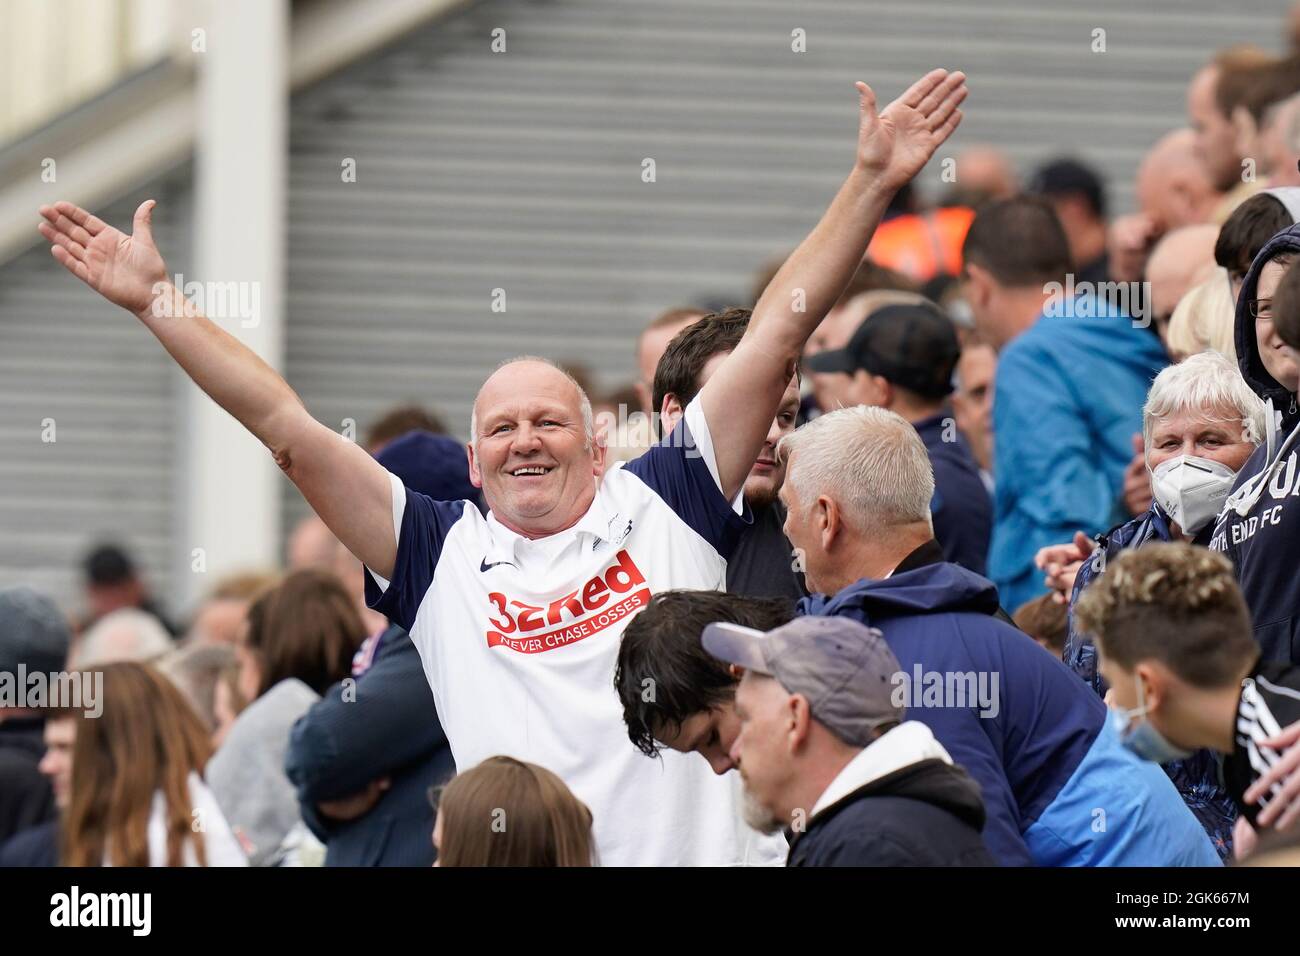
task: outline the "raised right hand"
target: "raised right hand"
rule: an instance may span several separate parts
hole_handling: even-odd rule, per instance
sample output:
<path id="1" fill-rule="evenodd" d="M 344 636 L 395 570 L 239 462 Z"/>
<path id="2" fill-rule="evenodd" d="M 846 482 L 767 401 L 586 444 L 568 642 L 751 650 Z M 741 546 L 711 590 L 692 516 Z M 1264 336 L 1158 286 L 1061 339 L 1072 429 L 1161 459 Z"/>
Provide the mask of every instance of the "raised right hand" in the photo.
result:
<path id="1" fill-rule="evenodd" d="M 39 209 L 45 220 L 37 228 L 51 244 L 51 254 L 67 269 L 108 300 L 142 317 L 150 310 L 155 299 L 169 284 L 166 266 L 152 238 L 151 223 L 154 200 L 145 200 L 134 214 L 133 234 L 128 236 L 73 203 L 62 201 Z"/>
<path id="2" fill-rule="evenodd" d="M 1071 543 L 1043 547 L 1035 555 L 1035 565 L 1046 574 L 1045 583 L 1051 590 L 1053 599 L 1056 603 L 1068 603 L 1072 593 L 1075 579 L 1083 561 L 1089 557 L 1097 545 L 1082 532 L 1077 530 Z"/>
<path id="3" fill-rule="evenodd" d="M 958 107 L 967 95 L 964 73 L 937 69 L 929 72 L 882 111 L 877 112 L 875 93 L 862 81 L 856 84 L 860 97 L 858 164 L 892 194 L 912 179 L 960 123 L 963 115 Z"/>

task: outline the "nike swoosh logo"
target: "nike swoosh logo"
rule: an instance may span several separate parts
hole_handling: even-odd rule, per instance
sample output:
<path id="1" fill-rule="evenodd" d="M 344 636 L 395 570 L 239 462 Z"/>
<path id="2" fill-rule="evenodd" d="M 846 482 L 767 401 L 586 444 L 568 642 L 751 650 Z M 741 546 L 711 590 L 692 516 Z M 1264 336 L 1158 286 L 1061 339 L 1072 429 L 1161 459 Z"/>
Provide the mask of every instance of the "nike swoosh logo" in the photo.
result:
<path id="1" fill-rule="evenodd" d="M 499 565 L 507 565 L 518 569 L 516 565 L 512 562 L 506 561 L 500 561 L 489 564 L 486 561 L 486 557 L 481 561 L 480 572 L 485 572 Z"/>

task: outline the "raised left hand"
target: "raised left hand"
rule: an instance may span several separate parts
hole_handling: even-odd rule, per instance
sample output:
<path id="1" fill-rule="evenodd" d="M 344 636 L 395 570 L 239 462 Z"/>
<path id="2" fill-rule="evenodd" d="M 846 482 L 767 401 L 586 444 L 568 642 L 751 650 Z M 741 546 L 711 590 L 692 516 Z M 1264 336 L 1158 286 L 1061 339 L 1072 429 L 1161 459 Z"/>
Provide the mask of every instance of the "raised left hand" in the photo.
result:
<path id="1" fill-rule="evenodd" d="M 858 165 L 882 186 L 895 192 L 912 179 L 961 122 L 962 114 L 958 107 L 968 94 L 964 73 L 935 69 L 919 80 L 878 114 L 875 94 L 867 84 L 859 81 L 856 86 L 860 94 L 860 125 L 858 151 Z"/>

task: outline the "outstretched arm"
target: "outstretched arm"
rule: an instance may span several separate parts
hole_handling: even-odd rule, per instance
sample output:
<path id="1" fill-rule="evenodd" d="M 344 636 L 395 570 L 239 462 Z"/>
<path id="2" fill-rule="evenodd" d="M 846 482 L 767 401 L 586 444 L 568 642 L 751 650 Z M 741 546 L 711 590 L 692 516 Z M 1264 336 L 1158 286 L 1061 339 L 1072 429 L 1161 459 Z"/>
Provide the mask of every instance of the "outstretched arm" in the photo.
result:
<path id="1" fill-rule="evenodd" d="M 105 298 L 135 314 L 197 385 L 270 449 L 276 461 L 332 531 L 354 555 L 381 576 L 390 577 L 396 555 L 389 480 L 384 469 L 362 449 L 315 420 L 281 376 L 241 342 L 202 315 L 168 279 L 166 266 L 151 236 L 153 200 L 147 200 L 135 212 L 133 234 L 128 236 L 68 201 L 41 207 L 40 233 L 51 242 L 51 253 L 62 265 Z"/>
<path id="2" fill-rule="evenodd" d="M 878 114 L 874 94 L 868 85 L 860 82 L 860 131 L 855 167 L 819 223 L 785 263 L 759 300 L 744 339 L 701 390 L 700 401 L 710 429 L 723 492 L 730 499 L 739 491 L 763 444 L 797 360 L 812 332 L 838 299 L 861 262 L 871 238 L 893 194 L 916 175 L 963 118 L 958 107 L 967 94 L 964 74 L 934 69 Z"/>

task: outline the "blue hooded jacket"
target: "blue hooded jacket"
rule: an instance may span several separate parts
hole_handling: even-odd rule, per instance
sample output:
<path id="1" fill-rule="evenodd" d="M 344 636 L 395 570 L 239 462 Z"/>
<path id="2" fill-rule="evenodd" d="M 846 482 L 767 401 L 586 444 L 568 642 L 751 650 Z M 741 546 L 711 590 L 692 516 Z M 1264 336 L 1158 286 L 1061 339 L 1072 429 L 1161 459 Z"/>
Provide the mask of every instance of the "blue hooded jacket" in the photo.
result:
<path id="1" fill-rule="evenodd" d="M 1221 863 L 1208 838 L 1159 766 L 1142 760 L 1121 745 L 1108 721 L 1105 706 L 1072 672 L 1017 629 L 996 618 L 999 592 L 991 582 L 952 563 L 937 563 L 899 572 L 884 580 L 863 579 L 834 595 L 804 599 L 799 613 L 847 616 L 880 629 L 913 686 L 907 691 L 908 718 L 925 723 L 958 764 L 980 784 L 987 814 L 984 838 L 993 856 L 1003 865 L 1082 865 L 1213 866 Z M 955 695 L 933 702 L 915 686 L 918 673 L 923 684 L 933 688 L 932 674 L 959 692 L 963 685 L 959 675 L 973 675 L 984 703 Z"/>
<path id="2" fill-rule="evenodd" d="M 1032 560 L 1041 547 L 1069 540 L 1077 529 L 1093 535 L 1110 527 L 1124 472 L 1132 457 L 1132 436 L 1141 431 L 1141 410 L 1153 377 L 1168 363 L 1159 340 L 1147 329 L 1134 326 L 1133 320 L 1093 297 L 1079 296 L 1065 315 L 1045 315 L 1001 350 L 998 360 L 993 411 L 994 427 L 995 515 L 987 572 L 1010 611 L 1047 590 Z"/>

